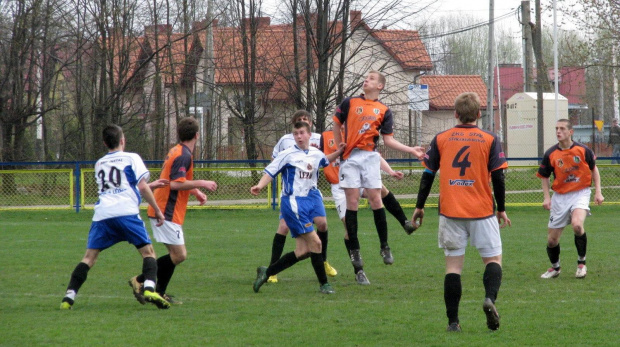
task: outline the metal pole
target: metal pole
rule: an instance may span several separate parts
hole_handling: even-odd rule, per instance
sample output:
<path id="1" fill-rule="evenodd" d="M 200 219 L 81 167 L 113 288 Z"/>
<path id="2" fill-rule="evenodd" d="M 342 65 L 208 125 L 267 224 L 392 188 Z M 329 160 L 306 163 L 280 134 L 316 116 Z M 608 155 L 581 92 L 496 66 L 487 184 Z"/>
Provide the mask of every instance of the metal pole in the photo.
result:
<path id="1" fill-rule="evenodd" d="M 555 113 L 556 122 L 559 118 L 560 120 L 558 105 L 559 86 L 558 79 L 558 49 L 557 42 L 558 41 L 557 34 L 557 23 L 556 4 L 556 0 L 553 0 L 553 37 L 554 43 L 553 41 L 554 63 L 554 79 L 555 97 L 554 101 Z"/>
<path id="2" fill-rule="evenodd" d="M 488 48 L 487 91 L 487 110 L 486 125 L 483 118 L 483 128 L 486 130 L 495 131 L 494 122 L 494 112 L 493 108 L 494 92 L 494 57 L 495 53 L 494 34 L 494 0 L 490 0 L 489 9 L 489 27 Z"/>

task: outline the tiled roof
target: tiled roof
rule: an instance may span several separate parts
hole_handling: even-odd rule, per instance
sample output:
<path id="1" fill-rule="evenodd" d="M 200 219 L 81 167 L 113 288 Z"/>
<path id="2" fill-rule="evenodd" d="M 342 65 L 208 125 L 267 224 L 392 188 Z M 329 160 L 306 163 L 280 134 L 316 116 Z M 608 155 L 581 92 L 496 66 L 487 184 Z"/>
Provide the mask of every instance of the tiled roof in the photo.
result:
<path id="1" fill-rule="evenodd" d="M 459 94 L 466 92 L 474 92 L 478 94 L 481 100 L 481 109 L 485 110 L 487 94 L 486 86 L 480 75 L 449 75 L 445 76 L 433 75 L 428 76 L 422 76 L 419 80 L 419 84 L 427 84 L 429 87 L 429 105 L 431 110 L 454 110 L 454 101 Z M 494 100 L 494 108 L 498 105 Z"/>
<path id="2" fill-rule="evenodd" d="M 417 31 L 409 30 L 395 30 L 381 29 L 371 31 L 371 35 L 377 39 L 391 56 L 399 63 L 404 70 L 432 70 L 432 64 L 430 56 L 421 40 Z"/>

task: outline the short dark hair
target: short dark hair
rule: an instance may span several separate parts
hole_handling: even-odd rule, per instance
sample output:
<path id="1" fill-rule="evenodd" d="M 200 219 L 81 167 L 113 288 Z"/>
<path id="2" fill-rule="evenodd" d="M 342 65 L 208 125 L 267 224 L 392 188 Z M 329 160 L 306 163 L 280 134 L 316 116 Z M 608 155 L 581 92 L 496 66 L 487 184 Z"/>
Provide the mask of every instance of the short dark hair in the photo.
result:
<path id="1" fill-rule="evenodd" d="M 459 118 L 462 123 L 470 123 L 476 121 L 478 117 L 480 110 L 480 99 L 477 93 L 470 92 L 459 94 L 455 100 L 455 111 Z"/>
<path id="2" fill-rule="evenodd" d="M 311 134 L 310 126 L 307 122 L 299 121 L 294 124 L 294 130 L 301 129 L 301 128 L 305 128 L 309 134 L 310 132 Z"/>
<path id="3" fill-rule="evenodd" d="M 120 126 L 114 124 L 110 124 L 103 129 L 102 133 L 102 137 L 105 144 L 108 149 L 112 149 L 116 148 L 120 145 L 120 141 L 123 136 L 123 132 Z"/>
<path id="4" fill-rule="evenodd" d="M 180 142 L 190 141 L 195 137 L 199 130 L 199 126 L 198 122 L 195 118 L 191 117 L 185 117 L 180 120 L 177 126 L 177 132 L 178 138 Z"/>
<path id="5" fill-rule="evenodd" d="M 297 110 L 293 115 L 291 119 L 291 123 L 294 124 L 298 122 L 298 119 L 305 116 L 309 120 L 307 121 L 312 122 L 312 115 L 309 111 L 301 109 L 299 110 Z"/>
<path id="6" fill-rule="evenodd" d="M 568 119 L 558 119 L 557 122 L 562 122 L 566 123 L 566 126 L 568 130 L 572 130 L 573 128 L 573 126 L 570 120 Z"/>

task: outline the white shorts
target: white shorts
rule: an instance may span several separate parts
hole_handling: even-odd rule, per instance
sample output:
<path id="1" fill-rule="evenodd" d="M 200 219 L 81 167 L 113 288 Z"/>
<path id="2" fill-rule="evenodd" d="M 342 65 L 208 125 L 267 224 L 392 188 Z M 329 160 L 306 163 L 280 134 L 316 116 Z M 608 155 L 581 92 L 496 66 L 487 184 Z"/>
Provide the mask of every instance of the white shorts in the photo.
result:
<path id="1" fill-rule="evenodd" d="M 438 242 L 439 248 L 443 248 L 445 256 L 464 256 L 468 238 L 471 245 L 477 248 L 481 257 L 494 257 L 502 254 L 502 244 L 501 240 L 498 219 L 494 216 L 484 219 L 453 219 L 441 215 L 439 221 Z"/>
<path id="2" fill-rule="evenodd" d="M 588 215 L 590 215 L 590 210 L 589 205 L 591 194 L 589 187 L 581 190 L 564 194 L 554 193 L 551 198 L 551 207 L 548 228 L 559 229 L 563 228 L 571 223 L 571 215 L 573 210 L 578 209 L 586 210 Z"/>
<path id="3" fill-rule="evenodd" d="M 185 245 L 183 230 L 181 225 L 169 221 L 165 221 L 161 226 L 156 226 L 157 220 L 153 218 L 149 218 L 151 226 L 153 232 L 153 236 L 157 242 L 173 245 Z"/>
<path id="4" fill-rule="evenodd" d="M 376 152 L 354 149 L 348 159 L 341 162 L 339 171 L 340 177 L 340 186 L 343 188 L 371 188 L 380 189 L 382 185 L 380 169 L 380 154 Z"/>

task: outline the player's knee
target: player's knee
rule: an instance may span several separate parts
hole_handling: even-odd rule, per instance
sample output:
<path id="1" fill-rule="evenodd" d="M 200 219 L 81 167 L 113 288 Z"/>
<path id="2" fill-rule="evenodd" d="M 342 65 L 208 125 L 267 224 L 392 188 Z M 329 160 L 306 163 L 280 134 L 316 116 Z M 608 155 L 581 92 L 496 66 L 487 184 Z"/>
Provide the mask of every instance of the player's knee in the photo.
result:
<path id="1" fill-rule="evenodd" d="M 187 253 L 185 252 L 175 252 L 177 253 L 172 253 L 170 254 L 173 264 L 178 265 L 184 261 L 185 261 L 187 257 Z"/>
<path id="2" fill-rule="evenodd" d="M 573 230 L 575 235 L 580 236 L 584 233 L 584 229 L 582 224 L 580 223 L 573 223 L 572 226 Z"/>

